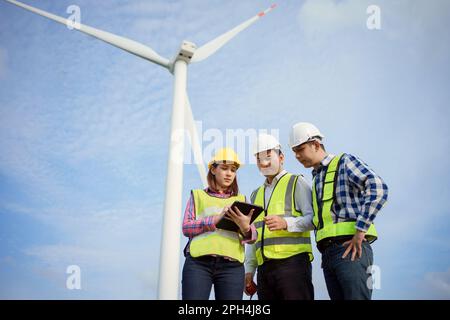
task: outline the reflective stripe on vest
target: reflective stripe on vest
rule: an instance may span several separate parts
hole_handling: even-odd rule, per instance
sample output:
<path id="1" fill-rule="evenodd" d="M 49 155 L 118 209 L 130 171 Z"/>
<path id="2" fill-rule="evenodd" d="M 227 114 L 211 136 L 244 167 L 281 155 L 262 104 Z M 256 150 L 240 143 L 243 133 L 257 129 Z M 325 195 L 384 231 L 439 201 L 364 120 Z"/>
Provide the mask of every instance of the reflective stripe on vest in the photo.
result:
<path id="1" fill-rule="evenodd" d="M 191 256 L 196 257 L 207 255 L 217 255 L 229 257 L 237 260 L 242 263 L 244 262 L 244 245 L 241 244 L 242 235 L 239 233 L 221 229 L 216 229 L 215 231 L 202 233 L 192 238 L 189 249 Z M 203 190 L 197 189 L 192 191 L 196 213 L 196 220 L 202 219 L 208 216 L 219 215 L 225 206 L 229 206 L 235 201 L 245 201 L 245 196 L 240 194 L 229 198 L 222 198 L 211 196 Z"/>
<path id="2" fill-rule="evenodd" d="M 326 168 L 325 178 L 323 186 L 323 190 L 320 202 L 320 204 L 317 198 L 316 183 L 316 176 L 313 180 L 312 193 L 313 208 L 314 212 L 313 223 L 316 228 L 316 242 L 326 238 L 349 235 L 354 235 L 356 230 L 355 225 L 356 221 L 354 219 L 349 221 L 334 223 L 333 218 L 332 207 L 336 197 L 336 185 L 339 172 L 339 164 L 343 154 L 341 155 L 334 157 Z M 372 224 L 367 231 L 366 236 L 370 242 L 377 238 L 377 233 L 374 225 Z"/>
<path id="3" fill-rule="evenodd" d="M 303 213 L 296 211 L 294 199 L 295 189 L 298 177 L 294 175 L 287 173 L 278 180 L 269 199 L 267 207 L 265 205 L 265 187 L 263 186 L 253 192 L 251 197 L 252 203 L 259 205 L 265 208 L 265 212 L 259 216 L 254 223 L 258 233 L 258 238 L 256 244 L 256 254 L 258 265 L 262 265 L 265 259 L 283 259 L 300 253 L 307 252 L 310 254 L 310 260 L 312 260 L 312 250 L 310 236 L 310 232 L 289 232 L 286 230 L 271 231 L 265 226 L 264 217 L 270 215 L 277 215 L 281 217 L 299 217 Z"/>
<path id="4" fill-rule="evenodd" d="M 310 238 L 298 237 L 300 238 L 288 237 L 277 237 L 275 238 L 266 238 L 264 241 L 264 245 L 267 246 L 272 245 L 293 244 L 310 244 L 311 242 Z M 261 242 L 258 242 L 255 244 L 257 249 L 261 247 Z"/>

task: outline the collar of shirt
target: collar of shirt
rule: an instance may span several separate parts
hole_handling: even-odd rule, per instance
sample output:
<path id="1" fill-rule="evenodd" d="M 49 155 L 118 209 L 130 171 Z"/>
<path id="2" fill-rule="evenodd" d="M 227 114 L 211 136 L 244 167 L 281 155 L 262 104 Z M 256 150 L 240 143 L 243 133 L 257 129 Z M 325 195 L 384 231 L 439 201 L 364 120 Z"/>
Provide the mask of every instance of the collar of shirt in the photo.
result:
<path id="1" fill-rule="evenodd" d="M 205 190 L 206 193 L 215 197 L 223 198 L 227 198 L 231 197 L 231 191 L 227 191 L 222 193 L 220 193 L 208 187 Z"/>
<path id="2" fill-rule="evenodd" d="M 317 169 L 313 169 L 312 173 L 313 177 L 314 177 L 323 170 L 324 167 L 328 166 L 331 161 L 335 156 L 336 155 L 331 154 L 327 154 L 322 160 L 320 163 L 319 167 Z"/>
<path id="3" fill-rule="evenodd" d="M 278 180 L 287 173 L 287 171 L 283 169 L 279 174 L 275 176 L 271 183 L 268 182 L 267 177 L 264 183 L 265 186 L 268 187 L 269 187 L 277 183 Z"/>

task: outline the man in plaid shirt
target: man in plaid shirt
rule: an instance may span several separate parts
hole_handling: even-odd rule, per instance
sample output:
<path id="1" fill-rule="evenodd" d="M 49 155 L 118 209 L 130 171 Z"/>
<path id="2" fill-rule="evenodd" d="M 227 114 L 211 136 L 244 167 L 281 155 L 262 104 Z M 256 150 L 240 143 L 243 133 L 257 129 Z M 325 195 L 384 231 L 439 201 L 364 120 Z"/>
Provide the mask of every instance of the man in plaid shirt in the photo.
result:
<path id="1" fill-rule="evenodd" d="M 333 155 L 326 152 L 322 141 L 324 137 L 316 127 L 309 123 L 301 122 L 293 126 L 290 137 L 290 145 L 298 161 L 303 164 L 305 168 L 313 168 L 313 195 L 314 213 L 313 222 L 315 229 L 317 246 L 322 255 L 322 266 L 329 295 L 332 300 L 371 299 L 372 290 L 368 282 L 370 275 L 369 269 L 373 262 L 373 255 L 370 243 L 378 237 L 373 222 L 378 212 L 388 199 L 388 188 L 381 178 L 361 160 L 350 154 Z M 299 224 L 299 231 L 304 231 Z"/>

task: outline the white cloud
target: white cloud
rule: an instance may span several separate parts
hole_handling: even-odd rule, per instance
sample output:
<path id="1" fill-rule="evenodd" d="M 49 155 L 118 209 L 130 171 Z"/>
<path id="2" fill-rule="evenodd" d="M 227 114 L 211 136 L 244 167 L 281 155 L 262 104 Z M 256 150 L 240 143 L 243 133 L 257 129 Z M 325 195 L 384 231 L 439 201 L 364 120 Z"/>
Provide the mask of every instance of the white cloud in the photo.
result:
<path id="1" fill-rule="evenodd" d="M 157 280 L 157 266 L 150 247 L 146 251 L 133 248 L 127 250 L 111 248 L 103 249 L 97 246 L 65 245 L 58 244 L 56 245 L 46 245 L 34 246 L 25 250 L 25 254 L 34 259 L 29 265 L 34 275 L 45 288 L 51 287 L 52 291 L 42 290 L 40 298 L 47 297 L 51 299 L 78 298 L 65 288 L 67 276 L 67 267 L 74 264 L 80 268 L 81 289 L 79 298 L 86 298 L 103 299 L 107 298 L 130 299 L 155 299 Z"/>
<path id="2" fill-rule="evenodd" d="M 106 264 L 110 263 L 110 267 L 114 267 L 113 261 L 120 261 L 120 252 L 108 251 L 102 251 L 95 249 L 72 245 L 58 245 L 47 245 L 35 246 L 25 249 L 24 253 L 30 256 L 36 257 L 44 262 L 45 265 L 49 265 L 53 269 L 57 269 L 58 266 L 62 266 L 74 264 L 89 267 L 94 267 L 103 266 Z"/>
<path id="3" fill-rule="evenodd" d="M 3 174 L 10 177 L 20 184 L 30 192 L 31 190 L 31 195 L 35 194 L 42 198 L 51 197 L 59 197 L 66 192 L 69 193 L 61 180 L 48 160 L 55 154 L 56 146 L 48 141 L 48 127 L 49 123 L 44 115 L 11 103 L 9 103 L 0 108 L 0 147 L 2 151 L 0 154 L 0 169 Z"/>
<path id="4" fill-rule="evenodd" d="M 420 291 L 419 295 L 420 295 L 422 299 L 443 299 L 447 300 L 450 299 L 450 267 L 447 271 L 441 272 L 432 272 L 426 273 L 422 282 L 420 286 Z"/>
<path id="5" fill-rule="evenodd" d="M 59 233 L 64 234 L 64 241 L 59 243 L 37 244 L 24 248 L 22 252 L 33 259 L 29 266 L 37 278 L 49 284 L 57 285 L 58 291 L 43 292 L 42 297 L 48 294 L 50 298 L 65 297 L 64 285 L 66 277 L 66 268 L 70 265 L 77 265 L 81 268 L 82 276 L 82 286 L 89 289 L 81 297 L 104 298 L 155 298 L 158 272 L 159 250 L 159 245 L 161 218 L 161 207 L 132 203 L 124 203 L 120 205 L 111 205 L 102 209 L 94 210 L 89 206 L 74 208 L 67 208 L 40 210 L 19 207 L 13 208 L 15 212 L 26 214 L 38 219 L 51 230 L 55 230 Z"/>
<path id="6" fill-rule="evenodd" d="M 444 0 L 438 1 L 416 1 L 412 2 L 407 0 L 389 1 L 382 0 L 378 1 L 334 0 L 307 0 L 300 9 L 298 16 L 298 21 L 301 32 L 305 34 L 308 46 L 327 46 L 327 42 L 334 37 L 341 40 L 351 32 L 367 38 L 369 36 L 366 24 L 369 15 L 366 11 L 369 5 L 376 5 L 380 8 L 381 30 L 369 32 L 381 35 L 387 40 L 405 43 L 408 47 L 408 54 L 417 54 L 417 46 L 421 40 L 428 46 L 433 47 L 437 50 L 440 58 L 447 47 L 441 39 L 445 37 L 444 33 L 446 21 L 450 18 L 450 3 Z M 437 53 L 426 53 L 432 57 Z"/>
<path id="7" fill-rule="evenodd" d="M 367 16 L 366 11 L 367 5 L 362 1 L 346 1 L 324 0 L 307 0 L 302 6 L 298 15 L 298 21 L 302 30 L 310 40 L 312 40 L 318 37 L 328 37 L 340 32 L 351 27 L 358 27 L 362 29 L 366 28 L 366 22 Z"/>
<path id="8" fill-rule="evenodd" d="M 98 201 L 91 200 L 91 202 L 83 203 L 77 201 L 78 206 L 74 207 L 72 203 L 65 204 L 62 201 L 56 202 L 50 208 L 31 208 L 27 206 L 14 203 L 2 202 L 1 208 L 8 211 L 14 212 L 35 218 L 47 226 L 65 234 L 67 241 L 73 241 L 91 246 L 113 244 L 114 246 L 122 241 L 126 241 L 143 239 L 148 240 L 147 236 L 151 234 L 158 234 L 161 222 L 162 214 L 161 204 L 148 202 L 134 201 L 114 201 L 103 204 Z"/>

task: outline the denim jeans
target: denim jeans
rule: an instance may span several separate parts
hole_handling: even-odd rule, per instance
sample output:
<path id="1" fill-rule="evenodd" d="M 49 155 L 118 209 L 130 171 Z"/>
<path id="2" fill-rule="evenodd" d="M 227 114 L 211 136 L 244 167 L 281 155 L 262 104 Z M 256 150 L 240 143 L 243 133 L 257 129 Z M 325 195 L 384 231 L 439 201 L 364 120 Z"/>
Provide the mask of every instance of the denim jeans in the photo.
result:
<path id="1" fill-rule="evenodd" d="M 371 246 L 368 242 L 362 242 L 362 255 L 360 259 L 355 257 L 355 261 L 351 261 L 351 251 L 344 260 L 342 256 L 347 248 L 341 244 L 335 243 L 326 248 L 322 254 L 322 266 L 327 287 L 331 300 L 371 300 L 372 290 L 368 287 L 367 282 L 371 275 L 367 271 L 368 267 L 373 264 L 373 254 Z"/>
<path id="2" fill-rule="evenodd" d="M 241 300 L 243 295 L 244 285 L 244 268 L 243 264 L 237 261 L 232 261 L 219 256 L 215 257 L 211 256 L 204 256 L 195 258 L 187 254 L 182 273 L 182 300 L 208 300 L 209 298 L 212 286 L 214 285 L 215 296 L 216 300 Z"/>
<path id="3" fill-rule="evenodd" d="M 257 291 L 259 300 L 314 300 L 314 290 L 312 282 L 312 268 L 308 253 L 301 253 L 285 259 L 278 259 L 268 260 L 258 267 L 257 280 Z"/>

